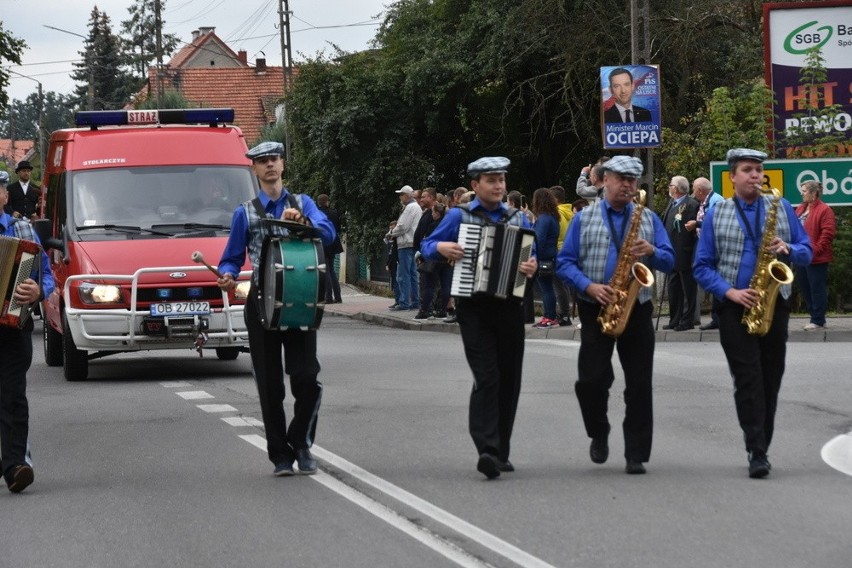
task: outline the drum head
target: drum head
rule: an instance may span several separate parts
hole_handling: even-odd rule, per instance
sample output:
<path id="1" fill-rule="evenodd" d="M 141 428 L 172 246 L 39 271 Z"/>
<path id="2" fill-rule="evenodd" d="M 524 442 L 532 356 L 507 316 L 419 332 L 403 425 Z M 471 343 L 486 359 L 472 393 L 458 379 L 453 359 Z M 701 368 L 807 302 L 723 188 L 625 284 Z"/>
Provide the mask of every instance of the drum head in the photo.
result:
<path id="1" fill-rule="evenodd" d="M 283 299 L 278 295 L 283 288 L 284 280 L 282 262 L 281 240 L 273 238 L 264 242 L 261 258 L 259 279 L 262 323 L 268 330 L 278 328 Z"/>

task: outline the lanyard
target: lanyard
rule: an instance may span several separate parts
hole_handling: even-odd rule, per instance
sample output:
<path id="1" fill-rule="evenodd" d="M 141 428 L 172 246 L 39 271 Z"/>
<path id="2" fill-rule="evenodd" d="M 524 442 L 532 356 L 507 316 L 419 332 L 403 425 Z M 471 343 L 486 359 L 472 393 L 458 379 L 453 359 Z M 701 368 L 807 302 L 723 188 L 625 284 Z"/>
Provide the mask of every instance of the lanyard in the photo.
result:
<path id="1" fill-rule="evenodd" d="M 759 247 L 758 240 L 758 235 L 762 234 L 762 227 L 760 226 L 761 210 L 761 206 L 763 199 L 760 197 L 756 207 L 755 227 L 754 225 L 754 230 L 743 208 L 738 199 L 734 199 L 738 214 L 746 227 L 749 238 L 751 239 L 756 249 Z"/>
<path id="2" fill-rule="evenodd" d="M 621 225 L 621 229 L 620 233 L 617 233 L 612 216 L 612 208 L 605 208 L 607 213 L 608 227 L 614 244 L 615 244 L 617 252 L 620 254 L 622 244 L 628 219 L 628 208 L 625 206 L 624 213 Z"/>

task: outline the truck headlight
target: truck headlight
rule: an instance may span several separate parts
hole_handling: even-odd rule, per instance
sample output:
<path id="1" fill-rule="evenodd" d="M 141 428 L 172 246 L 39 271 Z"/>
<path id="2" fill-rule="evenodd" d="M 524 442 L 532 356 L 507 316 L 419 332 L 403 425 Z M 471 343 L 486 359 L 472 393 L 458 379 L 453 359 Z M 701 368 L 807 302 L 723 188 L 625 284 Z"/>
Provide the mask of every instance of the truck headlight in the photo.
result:
<path id="1" fill-rule="evenodd" d="M 248 296 L 251 284 L 251 281 L 239 281 L 234 291 L 234 298 L 238 300 L 246 300 Z"/>
<path id="2" fill-rule="evenodd" d="M 121 292 L 119 286 L 115 285 L 84 283 L 79 287 L 78 291 L 81 301 L 87 304 L 114 304 L 121 302 Z"/>

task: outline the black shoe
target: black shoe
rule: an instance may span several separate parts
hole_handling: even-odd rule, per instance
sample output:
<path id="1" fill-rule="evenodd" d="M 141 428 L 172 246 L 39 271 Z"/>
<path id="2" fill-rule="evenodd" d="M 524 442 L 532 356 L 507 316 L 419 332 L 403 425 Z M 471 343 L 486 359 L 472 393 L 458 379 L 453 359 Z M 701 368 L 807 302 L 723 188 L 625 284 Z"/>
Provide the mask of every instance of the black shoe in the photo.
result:
<path id="1" fill-rule="evenodd" d="M 491 454 L 484 453 L 480 455 L 477 465 L 477 470 L 489 479 L 494 479 L 500 476 L 499 460 Z"/>
<path id="2" fill-rule="evenodd" d="M 566 316 L 560 316 L 559 315 L 558 320 L 560 326 L 571 326 L 572 324 L 570 317 Z"/>
<path id="3" fill-rule="evenodd" d="M 502 461 L 498 463 L 498 470 L 501 472 L 514 472 L 515 470 L 514 465 L 507 459 L 506 461 Z"/>
<path id="4" fill-rule="evenodd" d="M 414 317 L 413 319 L 418 320 L 422 320 L 429 319 L 430 315 L 428 312 L 420 311 L 418 311 L 418 312 Z"/>
<path id="5" fill-rule="evenodd" d="M 448 312 L 447 316 L 442 320 L 446 323 L 456 323 L 457 319 L 455 311 L 451 312 Z"/>
<path id="6" fill-rule="evenodd" d="M 749 454 L 749 478 L 763 478 L 767 476 L 771 468 L 765 453 L 758 451 L 754 451 Z"/>
<path id="7" fill-rule="evenodd" d="M 718 330 L 719 328 L 718 323 L 714 322 L 711 321 L 710 323 L 703 325 L 702 325 L 698 328 L 703 331 L 710 330 Z"/>
<path id="8" fill-rule="evenodd" d="M 632 460 L 628 460 L 626 464 L 625 470 L 627 474 L 646 474 L 646 469 L 641 462 Z"/>
<path id="9" fill-rule="evenodd" d="M 592 438 L 590 449 L 590 456 L 592 461 L 597 464 L 602 464 L 606 462 L 609 454 L 608 441 L 607 435 L 598 437 Z"/>
<path id="10" fill-rule="evenodd" d="M 667 330 L 676 330 L 676 329 L 678 326 L 678 324 L 676 323 L 671 323 L 663 326 L 662 329 Z"/>
<path id="11" fill-rule="evenodd" d="M 694 325 L 688 324 L 690 325 L 681 325 L 675 328 L 675 331 L 685 331 L 694 329 Z"/>
<path id="12" fill-rule="evenodd" d="M 295 451 L 299 472 L 301 474 L 314 474 L 317 470 L 317 464 L 309 449 L 305 448 L 306 449 L 296 449 Z"/>
<path id="13" fill-rule="evenodd" d="M 11 473 L 8 475 L 7 480 L 8 489 L 14 493 L 20 493 L 34 481 L 34 473 L 32 468 L 28 465 L 18 465 L 13 468 Z"/>

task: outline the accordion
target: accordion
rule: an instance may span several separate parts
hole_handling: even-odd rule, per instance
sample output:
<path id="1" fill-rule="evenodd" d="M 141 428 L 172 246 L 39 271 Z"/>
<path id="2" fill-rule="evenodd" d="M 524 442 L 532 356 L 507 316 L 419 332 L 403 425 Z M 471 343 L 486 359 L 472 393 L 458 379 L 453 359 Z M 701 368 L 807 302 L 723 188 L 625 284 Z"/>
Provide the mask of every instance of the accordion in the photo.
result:
<path id="1" fill-rule="evenodd" d="M 31 276 L 34 269 L 40 269 L 41 264 L 39 262 L 40 246 L 35 242 L 9 237 L 0 236 L 0 298 L 2 298 L 2 308 L 0 308 L 0 326 L 13 327 L 21 327 L 25 323 L 33 308 L 34 304 L 20 304 L 14 298 L 14 292 L 18 285 Z"/>
<path id="2" fill-rule="evenodd" d="M 501 223 L 485 225 L 462 223 L 459 228 L 458 244 L 464 249 L 464 258 L 454 265 L 451 287 L 451 296 L 468 297 L 475 295 L 483 295 L 504 299 L 510 297 L 523 298 L 527 282 L 526 276 L 518 270 L 519 264 L 530 258 L 535 236 L 534 231 L 520 227 Z"/>

